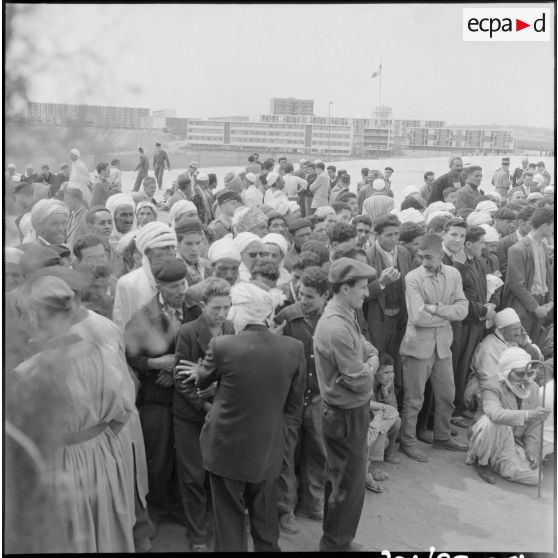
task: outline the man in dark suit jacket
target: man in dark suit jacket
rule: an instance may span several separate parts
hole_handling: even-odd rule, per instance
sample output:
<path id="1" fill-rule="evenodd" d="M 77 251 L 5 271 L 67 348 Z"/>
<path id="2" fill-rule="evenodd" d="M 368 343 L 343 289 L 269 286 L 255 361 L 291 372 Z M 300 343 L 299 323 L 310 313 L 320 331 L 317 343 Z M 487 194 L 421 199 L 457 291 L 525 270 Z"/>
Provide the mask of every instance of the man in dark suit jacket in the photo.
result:
<path id="1" fill-rule="evenodd" d="M 152 262 L 151 270 L 156 281 L 158 293 L 152 300 L 135 313 L 126 325 L 124 333 L 127 360 L 141 382 L 138 405 L 144 435 L 148 472 L 149 493 L 147 497 L 150 514 L 156 523 L 169 513 L 181 513 L 178 491 L 176 487 L 174 460 L 174 441 L 172 424 L 173 372 L 175 361 L 175 340 L 177 332 L 188 314 L 184 303 L 186 266 L 183 260 L 169 255 Z"/>
<path id="2" fill-rule="evenodd" d="M 272 314 L 273 302 L 269 294 L 253 284 L 244 282 L 233 287 L 231 315 L 237 331 L 242 330 L 234 336 L 226 335 L 212 339 L 203 363 L 196 367 L 193 362 L 177 368 L 178 373 L 183 370 L 200 390 L 206 388 L 216 380 L 218 384 L 211 411 L 203 427 L 200 439 L 204 465 L 210 473 L 215 522 L 215 551 L 244 551 L 244 507 L 248 507 L 255 551 L 278 551 L 279 527 L 275 485 L 276 479 L 280 474 L 284 449 L 284 424 L 301 423 L 306 367 L 303 345 L 299 340 L 272 334 L 264 323 Z"/>
<path id="3" fill-rule="evenodd" d="M 463 159 L 459 156 L 451 156 L 449 165 L 451 171 L 439 177 L 433 184 L 431 194 L 427 204 L 429 205 L 437 201 L 444 201 L 443 196 L 443 191 L 446 187 L 453 186 L 457 189 L 461 188 L 462 184 L 461 177 L 461 173 L 463 169 Z"/>
<path id="4" fill-rule="evenodd" d="M 175 386 L 172 406 L 179 489 L 185 514 L 187 534 L 192 551 L 207 551 L 206 517 L 208 497 L 205 486 L 206 476 L 199 439 L 206 414 L 211 408 L 213 387 L 209 388 L 203 398 L 197 391 L 193 383 L 184 383 L 175 376 Z M 177 365 L 184 359 L 193 362 L 197 362 L 205 357 L 211 339 L 217 335 L 234 335 L 233 323 L 225 319 L 230 308 L 230 285 L 226 280 L 212 277 L 199 283 L 204 311 L 198 319 L 182 325 L 178 331 L 176 344 L 175 361 Z"/>

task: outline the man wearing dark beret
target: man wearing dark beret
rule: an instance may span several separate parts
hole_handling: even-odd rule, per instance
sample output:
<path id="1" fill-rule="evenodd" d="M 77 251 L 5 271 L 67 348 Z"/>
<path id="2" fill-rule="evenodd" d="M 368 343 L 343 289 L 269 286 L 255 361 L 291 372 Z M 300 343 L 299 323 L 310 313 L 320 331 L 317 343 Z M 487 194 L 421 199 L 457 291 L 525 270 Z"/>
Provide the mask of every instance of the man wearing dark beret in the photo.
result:
<path id="1" fill-rule="evenodd" d="M 456 209 L 467 208 L 475 209 L 475 199 L 481 195 L 478 189 L 482 179 L 482 169 L 480 166 L 472 165 L 464 169 L 461 174 L 462 178 L 466 184 L 457 191 Z"/>
<path id="2" fill-rule="evenodd" d="M 232 220 L 235 210 L 243 205 L 242 199 L 239 194 L 227 188 L 224 189 L 217 195 L 216 200 L 220 210 L 219 216 L 209 224 L 210 229 L 214 232 L 215 240 L 217 240 L 232 232 Z"/>
<path id="3" fill-rule="evenodd" d="M 310 220 L 305 218 L 295 218 L 287 222 L 287 226 L 293 240 L 292 248 L 287 253 L 284 260 L 284 267 L 290 272 L 292 268 L 292 261 L 298 256 L 299 256 L 302 250 L 302 245 L 307 241 L 311 239 L 312 231 L 312 224 Z"/>
<path id="4" fill-rule="evenodd" d="M 378 351 L 363 337 L 354 313 L 360 308 L 368 295 L 368 282 L 377 276 L 374 268 L 355 259 L 343 257 L 331 263 L 328 275 L 333 294 L 317 324 L 314 336 L 314 355 L 319 386 L 323 402 L 322 427 L 327 456 L 323 534 L 319 545 L 321 551 L 341 551 L 358 550 L 360 545 L 353 543 L 364 503 L 367 456 L 366 451 L 366 441 L 369 419 L 369 404 L 374 384 L 374 376 L 379 366 Z"/>
<path id="5" fill-rule="evenodd" d="M 138 396 L 138 405 L 144 436 L 148 470 L 149 493 L 147 499 L 150 516 L 156 522 L 161 520 L 167 515 L 182 516 L 182 511 L 176 479 L 172 418 L 173 376 L 175 340 L 178 329 L 184 322 L 199 317 L 190 315 L 184 305 L 187 267 L 183 259 L 164 255 L 151 263 L 151 271 L 154 277 L 157 291 L 156 296 L 132 316 L 124 331 L 127 361 L 140 380 L 141 386 Z"/>

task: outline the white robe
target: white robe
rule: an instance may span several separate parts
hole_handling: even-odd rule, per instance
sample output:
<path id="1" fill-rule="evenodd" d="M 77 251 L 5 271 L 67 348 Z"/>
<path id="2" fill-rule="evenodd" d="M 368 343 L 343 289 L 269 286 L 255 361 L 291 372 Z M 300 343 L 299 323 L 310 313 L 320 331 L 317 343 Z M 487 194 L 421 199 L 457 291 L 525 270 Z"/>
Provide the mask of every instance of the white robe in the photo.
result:
<path id="1" fill-rule="evenodd" d="M 89 206 L 92 196 L 92 192 L 89 187 L 91 180 L 87 167 L 84 161 L 80 159 L 73 162 L 69 178 L 69 188 L 76 188 L 82 191 L 85 201 Z"/>

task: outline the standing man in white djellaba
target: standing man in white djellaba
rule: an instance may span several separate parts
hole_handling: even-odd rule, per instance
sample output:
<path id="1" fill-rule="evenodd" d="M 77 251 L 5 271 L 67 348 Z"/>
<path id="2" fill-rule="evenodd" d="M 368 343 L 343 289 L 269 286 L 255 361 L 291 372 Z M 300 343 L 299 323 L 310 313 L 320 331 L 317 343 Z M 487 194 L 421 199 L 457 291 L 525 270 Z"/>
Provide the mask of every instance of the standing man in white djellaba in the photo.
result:
<path id="1" fill-rule="evenodd" d="M 87 166 L 84 161 L 80 158 L 81 156 L 80 151 L 75 148 L 70 151 L 70 158 L 72 161 L 72 165 L 69 180 L 68 188 L 77 188 L 81 190 L 85 201 L 89 208 L 92 195 L 91 184 L 91 180 Z"/>

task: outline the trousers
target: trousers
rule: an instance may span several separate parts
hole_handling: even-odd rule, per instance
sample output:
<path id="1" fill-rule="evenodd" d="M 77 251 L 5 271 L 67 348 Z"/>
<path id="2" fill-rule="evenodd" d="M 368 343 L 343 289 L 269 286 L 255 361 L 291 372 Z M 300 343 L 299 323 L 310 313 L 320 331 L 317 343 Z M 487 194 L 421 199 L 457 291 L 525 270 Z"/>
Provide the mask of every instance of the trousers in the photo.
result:
<path id="1" fill-rule="evenodd" d="M 244 521 L 245 517 L 245 508 L 248 509 L 252 537 L 255 551 L 260 552 L 280 551 L 279 544 L 279 524 L 275 486 L 276 480 L 272 479 L 256 483 L 230 479 L 210 473 L 211 488 L 214 505 L 215 537 L 214 552 L 242 552 L 246 550 Z"/>
<path id="2" fill-rule="evenodd" d="M 147 175 L 148 174 L 142 174 L 141 171 L 139 171 L 134 184 L 133 190 L 137 192 L 139 189 L 144 179 Z"/>
<path id="3" fill-rule="evenodd" d="M 184 510 L 187 534 L 191 544 L 206 544 L 206 524 L 205 519 L 208 506 L 208 496 L 205 486 L 206 477 L 207 473 L 204 468 L 199 440 L 203 422 L 186 421 L 174 416 L 174 432 L 179 490 Z"/>
<path id="4" fill-rule="evenodd" d="M 324 512 L 323 533 L 319 546 L 322 551 L 348 550 L 355 536 L 362 511 L 365 494 L 365 476 L 367 464 L 367 449 L 366 444 L 368 425 L 370 419 L 369 402 L 354 409 L 341 409 L 330 406 L 323 402 L 322 426 L 326 450 L 326 478 L 324 496 Z"/>
<path id="5" fill-rule="evenodd" d="M 280 515 L 294 513 L 295 508 L 308 512 L 315 512 L 323 510 L 323 498 L 325 478 L 326 448 L 323 439 L 321 419 L 322 411 L 322 399 L 318 396 L 304 408 L 303 421 L 300 426 L 285 425 L 285 451 L 281 473 L 277 481 L 278 510 Z M 297 468 L 298 470 L 298 489 L 297 486 Z"/>
<path id="6" fill-rule="evenodd" d="M 473 356 L 481 340 L 485 330 L 485 322 L 478 323 L 464 322 L 462 324 L 458 363 L 454 370 L 455 395 L 454 404 L 455 408 L 454 415 L 460 417 L 467 408 L 464 400 L 465 388 L 470 372 L 470 367 Z"/>
<path id="7" fill-rule="evenodd" d="M 450 440 L 450 420 L 454 409 L 453 402 L 455 395 L 455 390 L 451 360 L 450 357 L 440 359 L 435 352 L 429 359 L 417 359 L 406 356 L 402 357 L 402 371 L 404 395 L 401 417 L 401 446 L 413 446 L 417 444 L 416 432 L 417 418 L 423 404 L 426 381 L 430 378 L 435 403 L 434 418 L 434 440 Z"/>
<path id="8" fill-rule="evenodd" d="M 154 171 L 157 182 L 158 188 L 161 189 L 163 185 L 164 166 L 156 166 L 155 168 L 154 166 Z"/>

